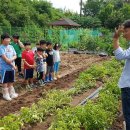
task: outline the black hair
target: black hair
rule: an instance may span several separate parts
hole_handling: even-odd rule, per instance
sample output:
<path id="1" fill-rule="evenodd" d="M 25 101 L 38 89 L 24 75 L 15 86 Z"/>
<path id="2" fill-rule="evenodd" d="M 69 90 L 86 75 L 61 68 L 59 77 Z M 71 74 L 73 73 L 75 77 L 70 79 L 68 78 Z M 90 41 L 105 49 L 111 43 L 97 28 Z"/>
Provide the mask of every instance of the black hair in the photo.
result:
<path id="1" fill-rule="evenodd" d="M 52 44 L 49 40 L 47 43 L 47 46 L 52 45 Z"/>
<path id="2" fill-rule="evenodd" d="M 53 48 L 55 50 L 56 50 L 62 46 L 56 43 Z"/>
<path id="3" fill-rule="evenodd" d="M 31 45 L 31 42 L 24 42 L 24 46 L 26 46 Z"/>
<path id="4" fill-rule="evenodd" d="M 36 43 L 36 45 L 41 45 L 38 43 Z"/>
<path id="5" fill-rule="evenodd" d="M 16 39 L 19 39 L 20 36 L 18 34 L 14 34 L 12 37 Z"/>
<path id="6" fill-rule="evenodd" d="M 123 24 L 124 28 L 130 28 L 130 19 L 126 20 Z"/>
<path id="7" fill-rule="evenodd" d="M 46 41 L 44 40 L 40 40 L 40 45 L 42 45 L 46 44 Z"/>
<path id="8" fill-rule="evenodd" d="M 5 33 L 1 35 L 1 40 L 4 40 L 6 38 L 10 38 L 9 34 L 7 33 Z"/>
<path id="9" fill-rule="evenodd" d="M 38 47 L 37 50 L 38 51 L 43 52 L 44 50 L 42 48 Z"/>

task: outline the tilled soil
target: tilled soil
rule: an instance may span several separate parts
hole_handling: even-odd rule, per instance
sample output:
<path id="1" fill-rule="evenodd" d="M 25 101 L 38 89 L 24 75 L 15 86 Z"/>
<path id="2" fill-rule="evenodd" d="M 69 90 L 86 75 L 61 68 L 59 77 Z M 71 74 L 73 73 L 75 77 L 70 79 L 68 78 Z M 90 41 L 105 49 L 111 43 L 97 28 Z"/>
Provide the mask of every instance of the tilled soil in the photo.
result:
<path id="1" fill-rule="evenodd" d="M 15 82 L 17 83 L 15 84 L 20 85 L 24 88 L 19 90 L 18 89 L 19 96 L 18 98 L 9 102 L 3 100 L 2 97 L 2 93 L 0 96 L 0 117 L 2 117 L 7 115 L 10 113 L 14 113 L 20 110 L 21 107 L 30 106 L 31 106 L 31 104 L 38 101 L 41 97 L 43 92 L 52 89 L 66 89 L 64 90 L 71 88 L 73 85 L 73 83 L 78 76 L 80 72 L 81 72 L 86 69 L 93 64 L 100 61 L 106 60 L 108 58 L 103 58 L 98 56 L 86 55 L 82 54 L 78 55 L 72 54 L 62 54 L 61 57 L 62 61 L 61 64 L 61 68 L 59 73 L 61 77 L 61 78 L 56 81 L 52 81 L 54 82 L 48 84 L 43 87 L 40 87 L 33 89 L 34 90 L 30 92 L 25 90 L 23 80 L 19 80 Z"/>

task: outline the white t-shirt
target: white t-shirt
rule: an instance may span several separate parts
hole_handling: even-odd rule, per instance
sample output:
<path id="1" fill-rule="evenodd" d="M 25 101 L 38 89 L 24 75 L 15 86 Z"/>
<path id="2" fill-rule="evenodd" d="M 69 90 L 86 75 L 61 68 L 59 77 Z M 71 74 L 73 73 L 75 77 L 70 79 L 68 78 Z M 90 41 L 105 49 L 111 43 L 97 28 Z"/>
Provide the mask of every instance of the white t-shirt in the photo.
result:
<path id="1" fill-rule="evenodd" d="M 37 47 L 33 47 L 32 50 L 34 53 L 37 51 Z"/>
<path id="2" fill-rule="evenodd" d="M 53 50 L 53 58 L 54 62 L 58 62 L 62 60 L 60 58 L 60 54 L 59 50 Z"/>

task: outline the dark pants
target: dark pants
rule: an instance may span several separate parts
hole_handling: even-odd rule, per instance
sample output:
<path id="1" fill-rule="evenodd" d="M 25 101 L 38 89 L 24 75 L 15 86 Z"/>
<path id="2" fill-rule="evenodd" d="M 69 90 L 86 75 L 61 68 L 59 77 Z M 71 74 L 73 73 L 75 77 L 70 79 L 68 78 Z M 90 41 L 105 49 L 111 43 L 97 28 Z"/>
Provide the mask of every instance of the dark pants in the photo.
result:
<path id="1" fill-rule="evenodd" d="M 43 79 L 43 76 L 44 72 L 37 72 L 37 79 L 39 80 Z"/>
<path id="2" fill-rule="evenodd" d="M 21 58 L 16 58 L 15 63 L 16 67 L 17 66 L 19 74 L 21 71 Z"/>
<path id="3" fill-rule="evenodd" d="M 122 98 L 122 102 L 123 112 L 126 124 L 126 130 L 130 130 L 130 88 L 126 87 L 128 88 L 122 88 L 121 90 Z"/>

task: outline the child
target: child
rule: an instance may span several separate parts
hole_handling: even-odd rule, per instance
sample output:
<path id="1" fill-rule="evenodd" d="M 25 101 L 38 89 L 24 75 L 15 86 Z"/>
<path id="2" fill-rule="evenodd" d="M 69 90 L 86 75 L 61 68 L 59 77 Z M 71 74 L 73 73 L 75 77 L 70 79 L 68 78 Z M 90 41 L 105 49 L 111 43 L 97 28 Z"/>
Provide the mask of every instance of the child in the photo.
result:
<path id="1" fill-rule="evenodd" d="M 43 50 L 43 64 L 44 70 L 43 79 L 45 82 L 45 77 L 47 70 L 47 65 L 46 60 L 47 56 L 48 56 L 46 52 L 47 46 L 47 44 L 45 40 L 40 40 L 40 46 Z"/>
<path id="2" fill-rule="evenodd" d="M 38 76 L 38 78 L 37 76 L 40 86 L 43 86 L 44 84 L 43 79 L 44 81 L 44 76 L 43 78 L 44 72 L 43 59 L 43 49 L 41 48 L 37 48 L 37 52 L 35 56 L 36 65 L 36 69 Z"/>
<path id="3" fill-rule="evenodd" d="M 22 48 L 24 48 L 24 47 L 23 43 L 19 40 L 19 35 L 15 34 L 11 37 L 13 37 L 13 40 L 10 45 L 12 45 L 14 48 L 17 55 L 17 57 L 15 61 L 15 65 L 16 65 L 18 69 L 18 74 L 20 75 L 17 75 L 21 78 L 23 78 L 23 75 L 21 71 L 21 58 Z"/>
<path id="4" fill-rule="evenodd" d="M 15 90 L 13 86 L 15 72 L 14 70 L 15 66 L 14 65 L 14 61 L 16 58 L 16 53 L 13 47 L 14 46 L 9 45 L 10 41 L 11 40 L 9 35 L 6 33 L 2 35 L 1 34 L 2 45 L 0 45 L 0 74 L 1 82 L 3 87 L 2 88 L 3 98 L 8 101 L 10 101 L 14 98 L 17 98 L 18 96 L 17 92 L 16 94 L 15 91 Z"/>
<path id="5" fill-rule="evenodd" d="M 46 78 L 46 82 L 49 82 L 53 80 L 52 75 L 54 70 L 53 66 L 54 68 L 53 64 L 54 66 L 53 57 L 53 48 L 52 50 L 53 47 L 51 42 L 47 42 L 47 50 L 46 51 L 48 56 L 46 60 L 47 62 L 47 71 Z"/>
<path id="6" fill-rule="evenodd" d="M 34 61 L 34 54 L 32 50 L 31 49 L 31 43 L 29 42 L 27 42 L 25 44 L 24 43 L 25 49 L 22 53 L 22 59 L 24 63 L 24 76 L 26 84 L 26 88 L 29 89 L 34 88 L 35 87 L 33 83 L 33 75 L 35 66 Z M 30 86 L 29 84 L 30 81 Z"/>
<path id="7" fill-rule="evenodd" d="M 59 48 L 60 50 L 60 45 L 59 44 L 55 44 L 53 49 L 55 49 L 53 51 L 54 55 L 53 53 L 54 66 L 54 80 L 58 80 L 56 79 L 59 78 L 58 74 L 60 62 L 61 61 L 60 57 Z"/>

